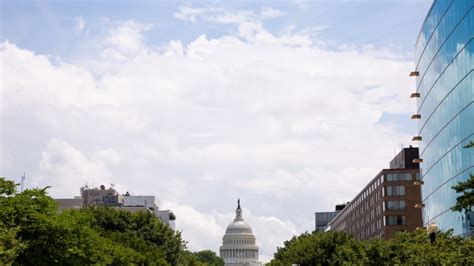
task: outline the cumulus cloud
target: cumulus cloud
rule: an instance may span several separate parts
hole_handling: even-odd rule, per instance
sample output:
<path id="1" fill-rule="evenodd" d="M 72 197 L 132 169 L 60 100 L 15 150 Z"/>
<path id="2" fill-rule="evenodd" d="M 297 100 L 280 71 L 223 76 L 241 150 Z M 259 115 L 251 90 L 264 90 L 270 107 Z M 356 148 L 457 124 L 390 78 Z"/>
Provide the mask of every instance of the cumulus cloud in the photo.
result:
<path id="1" fill-rule="evenodd" d="M 48 143 L 45 149 L 41 154 L 41 158 L 39 164 L 39 171 L 33 180 L 32 186 L 43 186 L 47 185 L 51 186 L 49 192 L 57 197 L 62 197 L 67 198 L 73 195 L 79 195 L 79 188 L 85 185 L 93 186 L 97 187 L 102 184 L 109 186 L 112 182 L 111 175 L 105 163 L 101 160 L 88 158 L 80 151 L 64 140 L 53 138 Z"/>
<path id="2" fill-rule="evenodd" d="M 131 20 L 115 24 L 103 41 L 104 48 L 99 57 L 86 54 L 72 62 L 66 62 L 20 48 L 5 41 L 0 48 L 3 74 L 1 82 L 2 101 L 0 116 L 2 123 L 2 152 L 0 172 L 10 175 L 28 168 L 29 186 L 53 185 L 51 192 L 56 197 L 73 196 L 85 182 L 121 184 L 121 188 L 140 194 L 151 194 L 176 211 L 178 229 L 182 230 L 192 249 L 213 248 L 216 252 L 226 225 L 232 220 L 237 197 L 244 199 L 247 216 L 257 236 L 264 258 L 270 258 L 278 245 L 293 234 L 314 229 L 313 212 L 317 210 L 330 210 L 334 204 L 347 201 L 392 158 L 393 148 L 409 136 L 377 122 L 384 113 L 403 114 L 414 108 L 407 96 L 412 85 L 406 74 L 413 64 L 385 49 L 329 48 L 319 45 L 308 32 L 286 32 L 280 35 L 269 32 L 261 21 L 240 22 L 236 33 L 212 39 L 203 35 L 184 45 L 180 40 L 171 40 L 157 50 L 143 41 L 149 26 Z M 198 19 L 201 13 L 187 10 L 189 22 Z"/>
<path id="3" fill-rule="evenodd" d="M 115 51 L 125 53 L 134 53 L 147 48 L 144 45 L 142 37 L 143 37 L 142 33 L 147 30 L 151 29 L 151 25 L 144 24 L 138 23 L 132 20 L 119 23 L 116 27 L 112 28 L 108 37 L 106 41 L 111 47 L 115 48 Z"/>

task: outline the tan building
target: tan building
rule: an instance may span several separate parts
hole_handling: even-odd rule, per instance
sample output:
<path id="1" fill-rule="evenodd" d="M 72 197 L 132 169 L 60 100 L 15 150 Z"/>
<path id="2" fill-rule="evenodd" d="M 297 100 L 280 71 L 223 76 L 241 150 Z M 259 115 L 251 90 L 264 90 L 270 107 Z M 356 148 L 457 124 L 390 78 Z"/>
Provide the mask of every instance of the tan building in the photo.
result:
<path id="1" fill-rule="evenodd" d="M 418 156 L 418 148 L 411 147 L 403 149 L 390 163 L 391 169 L 384 169 L 368 183 L 360 193 L 341 211 L 337 215 L 327 226 L 326 230 L 343 231 L 353 235 L 356 239 L 366 239 L 376 237 L 383 239 L 388 239 L 397 231 L 411 231 L 422 225 L 421 200 L 421 196 L 419 176 L 419 165 L 413 162 Z"/>

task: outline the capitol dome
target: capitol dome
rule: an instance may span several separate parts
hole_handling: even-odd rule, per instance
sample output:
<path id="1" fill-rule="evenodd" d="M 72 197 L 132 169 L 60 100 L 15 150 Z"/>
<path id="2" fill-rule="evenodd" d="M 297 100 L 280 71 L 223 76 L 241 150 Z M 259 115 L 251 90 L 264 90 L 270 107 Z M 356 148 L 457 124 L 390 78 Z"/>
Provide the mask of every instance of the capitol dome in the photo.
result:
<path id="1" fill-rule="evenodd" d="M 258 260 L 258 246 L 256 246 L 256 239 L 249 224 L 245 222 L 242 216 L 242 210 L 240 206 L 240 200 L 238 200 L 238 205 L 236 211 L 236 216 L 233 222 L 228 225 L 223 240 L 223 244 L 220 248 L 220 257 L 224 259 L 225 263 L 225 266 L 258 266 L 262 265 Z"/>

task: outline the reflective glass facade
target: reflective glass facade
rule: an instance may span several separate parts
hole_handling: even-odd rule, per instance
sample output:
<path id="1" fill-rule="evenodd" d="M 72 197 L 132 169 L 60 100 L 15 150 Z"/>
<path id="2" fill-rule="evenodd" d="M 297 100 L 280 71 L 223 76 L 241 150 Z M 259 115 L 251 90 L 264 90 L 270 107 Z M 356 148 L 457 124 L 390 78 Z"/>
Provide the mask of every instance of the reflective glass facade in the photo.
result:
<path id="1" fill-rule="evenodd" d="M 470 140 L 474 140 L 474 76 L 473 72 L 474 60 L 474 0 L 439 0 L 434 2 L 432 7 L 423 25 L 416 44 L 416 70 L 419 74 L 416 81 L 417 91 L 420 95 L 417 104 L 417 110 L 421 117 L 418 121 L 419 134 L 422 138 L 420 145 L 421 171 L 424 184 L 422 188 L 422 195 L 424 206 L 423 219 L 425 226 L 433 222 L 440 226 L 441 230 L 453 229 L 456 235 L 466 234 L 472 231 L 474 223 L 469 217 L 471 215 L 449 210 L 455 203 L 457 195 L 451 187 L 460 181 L 465 181 L 470 173 L 474 173 L 474 150 L 463 148 Z"/>

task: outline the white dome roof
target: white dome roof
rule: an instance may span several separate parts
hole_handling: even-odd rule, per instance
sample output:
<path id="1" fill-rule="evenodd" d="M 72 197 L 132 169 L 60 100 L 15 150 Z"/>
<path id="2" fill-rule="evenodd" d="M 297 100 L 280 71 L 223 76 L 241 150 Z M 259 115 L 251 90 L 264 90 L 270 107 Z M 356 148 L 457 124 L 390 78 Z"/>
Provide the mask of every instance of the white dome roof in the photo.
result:
<path id="1" fill-rule="evenodd" d="M 244 233 L 249 234 L 253 234 L 252 230 L 249 224 L 243 220 L 234 220 L 233 222 L 228 225 L 226 230 L 225 234 L 240 234 Z"/>

